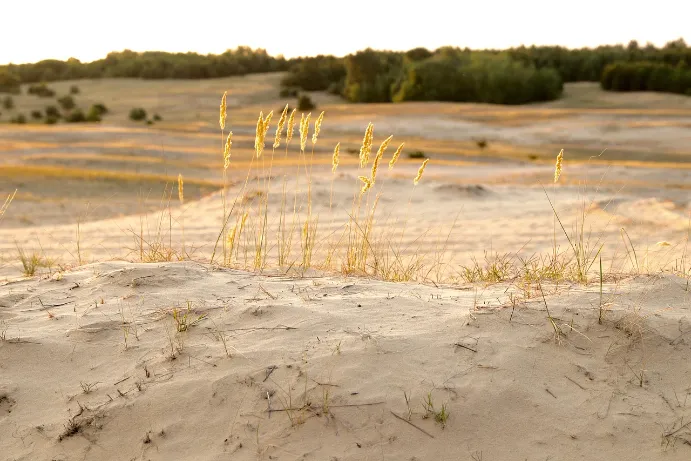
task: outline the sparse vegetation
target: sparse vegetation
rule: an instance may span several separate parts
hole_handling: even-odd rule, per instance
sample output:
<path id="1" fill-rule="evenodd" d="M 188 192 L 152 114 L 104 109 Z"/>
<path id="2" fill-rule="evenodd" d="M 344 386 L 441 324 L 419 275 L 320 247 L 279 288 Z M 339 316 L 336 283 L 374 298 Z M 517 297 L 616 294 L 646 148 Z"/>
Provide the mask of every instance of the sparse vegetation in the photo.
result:
<path id="1" fill-rule="evenodd" d="M 145 109 L 141 108 L 134 108 L 130 110 L 129 116 L 130 120 L 135 121 L 142 121 L 146 119 L 147 115 L 147 113 Z"/>
<path id="2" fill-rule="evenodd" d="M 29 86 L 27 90 L 27 94 L 34 95 L 43 98 L 51 98 L 55 96 L 55 91 L 51 89 L 44 83 L 34 84 Z"/>
<path id="3" fill-rule="evenodd" d="M 76 107 L 76 103 L 74 99 L 71 95 L 67 95 L 58 99 L 57 101 L 61 108 L 66 111 L 70 111 Z"/>
<path id="4" fill-rule="evenodd" d="M 5 96 L 2 101 L 2 105 L 4 109 L 8 110 L 12 110 L 14 107 L 14 101 L 12 97 L 10 96 Z"/>
<path id="5" fill-rule="evenodd" d="M 303 94 L 299 96 L 297 105 L 297 109 L 301 111 L 308 111 L 313 109 L 316 107 L 312 100 L 308 95 L 304 94 Z"/>
<path id="6" fill-rule="evenodd" d="M 25 115 L 20 113 L 10 119 L 10 123 L 15 124 L 26 124 L 27 122 L 26 116 Z"/>
<path id="7" fill-rule="evenodd" d="M 82 123 L 87 121 L 87 119 L 84 113 L 81 109 L 77 109 L 72 111 L 66 116 L 65 121 L 69 123 Z"/>
<path id="8" fill-rule="evenodd" d="M 42 112 L 38 110 L 33 110 L 32 112 L 31 110 L 31 115 L 32 119 L 37 120 L 41 119 L 43 116 Z"/>
<path id="9" fill-rule="evenodd" d="M 411 159 L 423 159 L 427 158 L 426 154 L 423 151 L 417 150 L 408 153 L 408 157 Z"/>

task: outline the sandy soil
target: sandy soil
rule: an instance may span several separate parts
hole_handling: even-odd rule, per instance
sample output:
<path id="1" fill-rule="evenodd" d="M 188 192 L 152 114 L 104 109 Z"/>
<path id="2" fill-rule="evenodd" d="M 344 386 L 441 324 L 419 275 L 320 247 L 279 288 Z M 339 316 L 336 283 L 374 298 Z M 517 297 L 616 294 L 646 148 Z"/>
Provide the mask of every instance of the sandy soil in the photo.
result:
<path id="1" fill-rule="evenodd" d="M 107 263 L 88 265 L 62 275 L 61 279 L 20 280 L 0 286 L 0 316 L 4 340 L 0 342 L 0 450 L 4 459 L 119 460 L 123 459 L 274 460 L 321 459 L 357 460 L 492 459 L 686 460 L 691 452 L 689 393 L 689 281 L 670 275 L 641 277 L 604 285 L 604 322 L 598 324 L 599 289 L 591 287 L 543 285 L 544 294 L 511 304 L 515 289 L 509 285 L 436 287 L 327 276 L 309 278 L 267 277 L 187 263 L 157 264 Z M 187 313 L 187 331 L 178 332 L 172 314 L 174 308 Z M 561 334 L 551 326 L 545 305 Z M 444 408 L 449 418 L 434 418 Z M 429 396 L 433 409 L 425 408 Z"/>

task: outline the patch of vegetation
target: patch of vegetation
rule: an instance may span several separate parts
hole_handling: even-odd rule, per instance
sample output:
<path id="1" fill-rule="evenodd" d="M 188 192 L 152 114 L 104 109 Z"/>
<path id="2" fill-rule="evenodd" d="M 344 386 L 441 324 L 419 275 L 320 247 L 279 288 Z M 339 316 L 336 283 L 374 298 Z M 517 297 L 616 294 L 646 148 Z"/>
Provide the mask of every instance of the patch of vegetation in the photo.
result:
<path id="1" fill-rule="evenodd" d="M 42 112 L 39 110 L 33 110 L 32 112 L 31 110 L 31 115 L 32 119 L 37 120 L 41 119 L 43 116 Z"/>
<path id="2" fill-rule="evenodd" d="M 27 122 L 25 115 L 21 113 L 10 119 L 10 123 L 15 124 L 26 124 Z"/>
<path id="3" fill-rule="evenodd" d="M 52 105 L 50 105 L 45 107 L 45 113 L 46 117 L 49 117 L 57 119 L 61 117 L 61 114 L 56 106 Z"/>
<path id="4" fill-rule="evenodd" d="M 36 96 L 46 98 L 54 97 L 56 93 L 51 89 L 44 83 L 34 84 L 29 86 L 27 90 L 27 94 L 35 95 Z"/>
<path id="5" fill-rule="evenodd" d="M 61 108 L 66 111 L 70 111 L 76 107 L 76 103 L 74 99 L 71 95 L 67 95 L 58 99 L 57 101 Z"/>
<path id="6" fill-rule="evenodd" d="M 0 93 L 20 94 L 21 90 L 20 88 L 21 80 L 19 76 L 13 72 L 7 69 L 0 68 Z"/>
<path id="7" fill-rule="evenodd" d="M 302 94 L 298 99 L 297 108 L 300 111 L 306 111 L 311 110 L 316 108 L 316 106 L 312 100 L 308 95 L 307 95 Z"/>
<path id="8" fill-rule="evenodd" d="M 70 88 L 70 94 L 75 95 L 80 93 L 80 90 L 78 86 L 76 85 L 72 85 Z"/>
<path id="9" fill-rule="evenodd" d="M 2 101 L 2 105 L 4 109 L 8 110 L 12 110 L 14 107 L 14 101 L 12 97 L 10 96 L 5 96 Z"/>
<path id="10" fill-rule="evenodd" d="M 53 116 L 46 116 L 44 119 L 44 123 L 50 125 L 55 124 L 57 123 L 59 119 L 57 117 Z"/>
<path id="11" fill-rule="evenodd" d="M 488 144 L 488 143 L 486 139 L 478 139 L 480 140 L 476 140 L 476 145 L 482 150 L 486 148 Z"/>
<path id="12" fill-rule="evenodd" d="M 427 156 L 423 151 L 417 150 L 408 153 L 408 157 L 412 159 L 425 159 L 428 157 Z"/>
<path id="13" fill-rule="evenodd" d="M 86 115 L 85 120 L 87 122 L 99 122 L 102 120 L 101 115 L 102 117 L 102 113 L 100 109 L 94 105 L 89 110 Z"/>
<path id="14" fill-rule="evenodd" d="M 134 108 L 130 110 L 129 116 L 130 120 L 137 121 L 141 121 L 146 119 L 147 115 L 147 113 L 145 109 L 141 108 Z"/>
<path id="15" fill-rule="evenodd" d="M 665 92 L 691 95 L 691 68 L 681 64 L 673 66 L 665 63 L 645 62 L 618 62 L 607 66 L 603 72 L 600 82 L 602 88 L 606 90 L 623 92 L 634 91 L 650 91 Z"/>
<path id="16" fill-rule="evenodd" d="M 297 97 L 299 93 L 299 89 L 298 88 L 290 87 L 282 87 L 280 91 L 279 96 L 282 98 Z"/>
<path id="17" fill-rule="evenodd" d="M 155 113 L 152 118 L 154 120 L 152 121 L 159 122 L 163 120 L 163 118 L 157 113 Z"/>
<path id="18" fill-rule="evenodd" d="M 65 117 L 65 121 L 68 123 L 80 123 L 88 121 L 84 113 L 81 109 L 77 109 L 72 111 Z"/>

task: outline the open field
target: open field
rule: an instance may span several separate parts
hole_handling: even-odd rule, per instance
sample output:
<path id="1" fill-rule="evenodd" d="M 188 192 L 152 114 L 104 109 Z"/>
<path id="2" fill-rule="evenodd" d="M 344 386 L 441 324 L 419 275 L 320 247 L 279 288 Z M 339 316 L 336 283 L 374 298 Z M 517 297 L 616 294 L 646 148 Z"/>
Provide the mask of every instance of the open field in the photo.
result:
<path id="1" fill-rule="evenodd" d="M 276 123 L 287 101 L 277 98 L 280 74 L 200 81 L 113 80 L 81 82 L 77 103 L 103 102 L 111 111 L 101 124 L 0 126 L 0 206 L 8 192 L 19 189 L 0 221 L 0 435 L 0 453 L 8 459 L 393 460 L 687 460 L 691 455 L 691 390 L 689 386 L 691 284 L 691 98 L 671 95 L 604 93 L 594 84 L 568 84 L 562 101 L 518 107 L 447 103 L 347 104 L 330 95 L 312 94 L 317 104 L 302 153 L 297 129 L 291 144 L 272 150 Z M 223 175 L 224 138 L 218 127 L 219 96 L 228 90 L 227 131 L 234 131 L 226 180 Z M 275 111 L 260 160 L 256 156 L 257 113 Z M 164 119 L 150 126 L 127 120 L 128 109 L 140 106 Z M 369 164 L 360 167 L 363 132 L 372 121 L 374 140 Z M 25 113 L 46 101 L 21 95 L 16 104 Z M 394 138 L 378 164 L 376 149 L 390 133 Z M 319 137 L 312 138 L 315 118 L 322 110 L 326 113 Z M 389 169 L 391 154 L 404 141 L 400 159 Z M 561 148 L 565 155 L 555 182 L 555 159 Z M 50 84 L 63 95 L 74 81 Z M 339 162 L 334 169 L 334 146 L 340 142 Z M 423 170 L 417 150 L 431 160 Z"/>

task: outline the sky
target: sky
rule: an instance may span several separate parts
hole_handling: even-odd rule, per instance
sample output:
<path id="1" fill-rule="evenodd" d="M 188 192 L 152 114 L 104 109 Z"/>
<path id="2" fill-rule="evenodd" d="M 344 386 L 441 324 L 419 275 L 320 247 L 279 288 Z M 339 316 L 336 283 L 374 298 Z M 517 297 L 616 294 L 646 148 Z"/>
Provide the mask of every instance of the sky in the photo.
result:
<path id="1" fill-rule="evenodd" d="M 556 0 L 399 0 L 285 1 L 263 0 L 190 0 L 186 1 L 132 0 L 103 1 L 85 0 L 51 0 L 7 1 L 2 5 L 3 18 L 0 33 L 0 64 L 32 62 L 44 59 L 64 59 L 75 57 L 85 62 L 105 57 L 108 52 L 121 50 L 217 53 L 242 45 L 265 49 L 272 55 L 282 54 L 287 57 L 327 54 L 342 56 L 364 48 L 405 50 L 420 46 L 432 49 L 447 45 L 474 48 L 504 48 L 523 45 L 560 45 L 572 48 L 605 44 L 627 43 L 634 38 L 643 46 L 648 41 L 660 46 L 668 41 L 683 38 L 691 45 L 691 0 L 659 0 L 638 5 L 630 0 L 573 0 L 568 2 Z"/>

